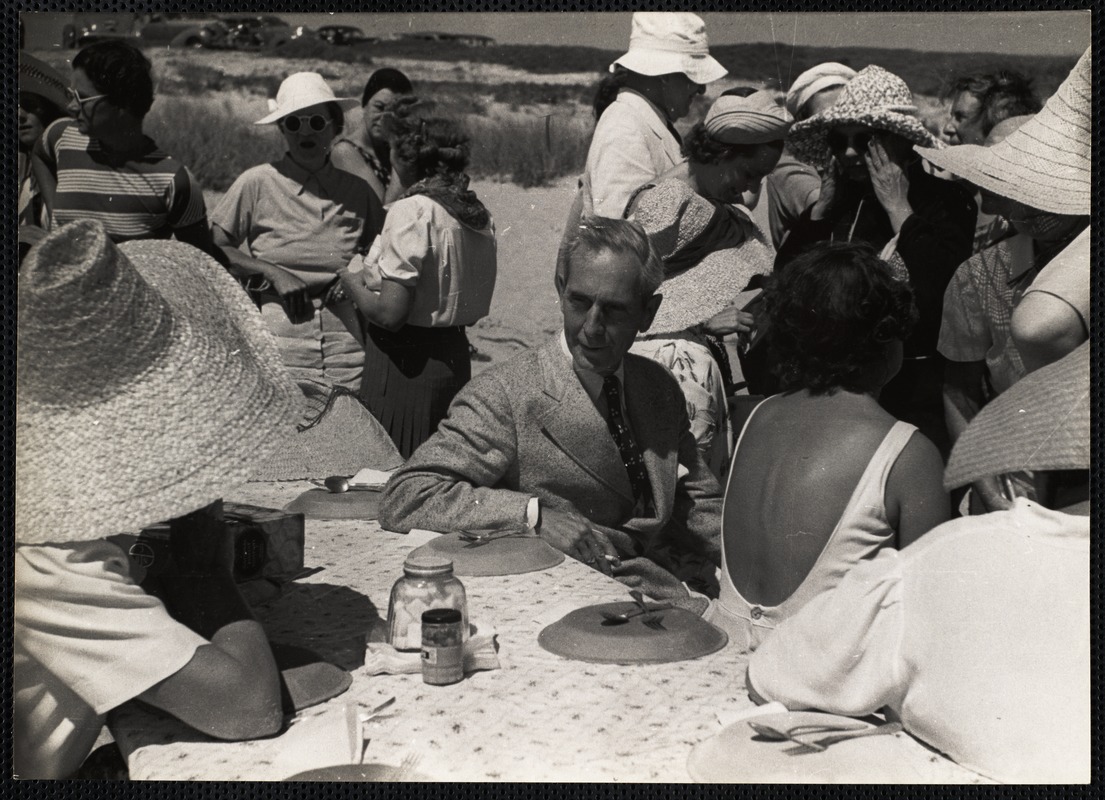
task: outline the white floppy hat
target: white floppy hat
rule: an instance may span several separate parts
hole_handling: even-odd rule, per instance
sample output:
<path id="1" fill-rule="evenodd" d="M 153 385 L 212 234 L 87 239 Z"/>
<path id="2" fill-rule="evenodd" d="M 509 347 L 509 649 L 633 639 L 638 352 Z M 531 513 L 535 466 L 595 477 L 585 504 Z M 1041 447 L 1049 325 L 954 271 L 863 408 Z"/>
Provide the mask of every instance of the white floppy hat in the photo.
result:
<path id="1" fill-rule="evenodd" d="M 140 528 L 202 508 L 247 479 L 259 463 L 288 443 L 303 399 L 280 361 L 275 342 L 246 293 L 222 266 L 198 249 L 177 241 L 141 240 L 114 246 L 98 222 L 81 220 L 55 230 L 32 249 L 21 266 L 18 284 L 15 474 L 15 538 L 22 543 L 85 541 Z"/>
<path id="2" fill-rule="evenodd" d="M 705 22 L 695 14 L 684 12 L 635 12 L 633 16 L 629 51 L 609 66 L 612 73 L 617 64 L 640 75 L 655 76 L 672 73 L 681 73 L 697 84 L 705 84 L 719 79 L 727 74 L 727 70 L 709 55 Z"/>
<path id="3" fill-rule="evenodd" d="M 1036 115 L 1002 141 L 990 147 L 960 145 L 938 150 L 921 147 L 915 148 L 926 160 L 988 191 L 1046 212 L 1071 215 L 1089 215 L 1091 208 L 1091 163 L 1092 119 L 1091 52 L 1087 49 L 1066 80 Z"/>
<path id="4" fill-rule="evenodd" d="M 336 97 L 331 89 L 320 74 L 315 72 L 301 72 L 290 75 L 281 83 L 275 100 L 268 99 L 270 113 L 254 123 L 258 125 L 271 124 L 296 111 L 316 105 L 331 102 L 337 103 L 344 113 L 359 106 L 359 102 L 356 98 Z"/>

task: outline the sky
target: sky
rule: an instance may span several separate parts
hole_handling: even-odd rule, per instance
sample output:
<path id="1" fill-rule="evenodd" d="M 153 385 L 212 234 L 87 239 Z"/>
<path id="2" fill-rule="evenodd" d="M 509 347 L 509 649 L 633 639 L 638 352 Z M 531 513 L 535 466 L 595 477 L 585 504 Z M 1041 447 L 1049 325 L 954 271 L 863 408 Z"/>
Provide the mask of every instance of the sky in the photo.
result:
<path id="1" fill-rule="evenodd" d="M 979 51 L 1009 54 L 1079 55 L 1089 46 L 1091 37 L 1090 12 L 1049 12 L 867 13 L 808 13 L 702 12 L 710 43 L 719 44 L 778 41 L 813 46 L 857 46 L 917 49 L 931 51 Z M 377 35 L 406 31 L 429 30 L 490 35 L 501 43 L 584 45 L 614 50 L 627 47 L 632 14 L 616 12 L 602 13 L 432 13 L 285 13 L 280 16 L 295 25 L 351 24 L 361 28 L 366 34 Z"/>

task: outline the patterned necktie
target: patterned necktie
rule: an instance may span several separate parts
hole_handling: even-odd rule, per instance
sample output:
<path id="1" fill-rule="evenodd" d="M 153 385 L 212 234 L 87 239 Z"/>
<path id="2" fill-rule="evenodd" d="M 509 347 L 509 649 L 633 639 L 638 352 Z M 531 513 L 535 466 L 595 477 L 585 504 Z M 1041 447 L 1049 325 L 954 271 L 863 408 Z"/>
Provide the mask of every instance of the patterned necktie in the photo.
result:
<path id="1" fill-rule="evenodd" d="M 615 376 L 606 376 L 603 383 L 603 390 L 608 409 L 608 425 L 628 474 L 640 515 L 652 513 L 652 494 L 648 476 L 640 450 L 622 414 L 619 381 Z"/>

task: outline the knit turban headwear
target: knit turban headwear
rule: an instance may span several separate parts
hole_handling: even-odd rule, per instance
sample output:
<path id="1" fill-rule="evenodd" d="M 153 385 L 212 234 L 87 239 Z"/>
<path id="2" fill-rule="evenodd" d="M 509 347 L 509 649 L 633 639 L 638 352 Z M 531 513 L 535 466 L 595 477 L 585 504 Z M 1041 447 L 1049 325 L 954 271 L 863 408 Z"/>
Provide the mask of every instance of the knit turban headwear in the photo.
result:
<path id="1" fill-rule="evenodd" d="M 796 78 L 786 96 L 786 109 L 794 119 L 801 119 L 804 106 L 818 93 L 825 90 L 845 85 L 857 74 L 855 70 L 837 62 L 828 62 L 814 66 L 802 73 Z"/>
<path id="2" fill-rule="evenodd" d="M 724 143 L 738 145 L 747 144 L 751 145 L 783 140 L 792 124 L 789 114 L 776 101 L 772 92 L 762 90 L 745 97 L 726 95 L 715 101 L 706 116 L 704 124 L 705 131 L 711 138 Z"/>

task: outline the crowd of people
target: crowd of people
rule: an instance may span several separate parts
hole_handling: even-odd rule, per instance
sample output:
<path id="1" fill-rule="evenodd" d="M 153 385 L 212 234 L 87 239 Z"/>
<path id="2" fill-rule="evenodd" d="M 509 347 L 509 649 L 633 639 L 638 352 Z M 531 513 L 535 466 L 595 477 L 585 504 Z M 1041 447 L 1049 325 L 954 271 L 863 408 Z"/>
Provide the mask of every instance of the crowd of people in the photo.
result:
<path id="1" fill-rule="evenodd" d="M 287 147 L 282 159 L 246 170 L 209 214 L 192 174 L 142 131 L 154 95 L 150 61 L 132 45 L 110 40 L 80 50 L 68 78 L 20 53 L 18 350 L 16 467 L 15 770 L 23 777 L 66 777 L 79 769 L 110 709 L 136 696 L 216 738 L 270 736 L 298 703 L 234 583 L 219 499 L 279 449 L 296 449 L 339 391 L 360 397 L 363 423 L 391 439 L 403 460 L 384 488 L 379 517 L 385 530 L 528 529 L 562 552 L 626 585 L 704 616 L 748 659 L 745 685 L 752 700 L 858 716 L 882 711 L 949 758 L 999 782 L 1089 780 L 1089 416 L 1091 71 L 1089 50 L 1046 103 L 1014 69 L 954 80 L 945 127 L 927 129 L 904 80 L 877 65 L 817 64 L 782 91 L 741 86 L 720 94 L 682 137 L 674 125 L 727 69 L 710 55 L 704 22 L 692 13 L 634 13 L 629 47 L 595 93 L 596 128 L 552 273 L 564 325 L 549 341 L 473 377 L 466 329 L 489 313 L 497 274 L 496 223 L 468 183 L 469 142 L 457 121 L 427 114 L 407 76 L 386 67 L 369 76 L 361 99 L 338 97 L 317 71 L 287 76 L 258 124 L 258 137 L 277 127 Z M 102 537 L 171 519 L 175 567 L 152 596 L 129 577 L 126 555 Z M 363 125 L 351 131 L 345 114 L 361 105 Z"/>

